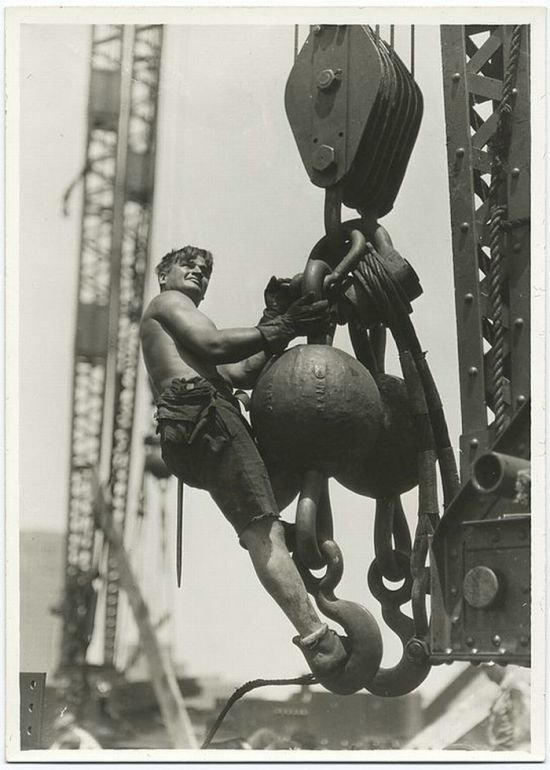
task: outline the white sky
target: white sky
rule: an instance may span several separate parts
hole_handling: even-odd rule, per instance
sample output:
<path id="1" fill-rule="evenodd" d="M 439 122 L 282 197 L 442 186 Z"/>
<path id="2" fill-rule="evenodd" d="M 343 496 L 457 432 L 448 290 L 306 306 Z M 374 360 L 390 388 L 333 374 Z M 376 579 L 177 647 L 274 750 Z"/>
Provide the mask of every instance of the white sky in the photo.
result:
<path id="1" fill-rule="evenodd" d="M 310 250 L 323 233 L 323 192 L 308 182 L 284 113 L 283 91 L 293 58 L 293 26 L 167 27 L 165 39 L 151 268 L 168 249 L 190 242 L 213 250 L 216 268 L 203 309 L 221 326 L 254 325 L 261 313 L 263 288 L 271 274 L 292 275 L 302 270 Z M 89 58 L 89 27 L 25 25 L 21 33 L 20 200 L 20 520 L 22 528 L 64 531 L 67 513 L 71 380 L 80 222 L 80 193 L 74 194 L 68 219 L 61 216 L 62 193 L 83 166 Z M 238 545 L 232 530 L 204 492 L 187 489 L 184 585 L 176 600 L 177 657 L 194 673 L 219 673 L 238 682 L 249 678 L 298 675 L 305 670 L 301 654 L 291 644 L 292 628 L 257 582 L 245 552 Z M 411 262 L 421 279 L 425 294 L 415 302 L 413 319 L 444 400 L 453 443 L 458 444 L 460 423 L 443 106 L 438 28 L 418 26 L 416 32 L 416 78 L 424 94 L 425 112 L 420 134 L 394 211 L 383 220 L 401 254 Z M 366 571 L 372 559 L 374 501 L 359 497 L 333 484 L 332 493 L 336 537 L 345 555 L 345 574 L 337 594 L 364 603 L 377 613 L 366 587 Z M 149 414 L 139 414 L 138 435 L 149 430 Z M 410 522 L 415 522 L 416 495 L 407 495 Z M 349 350 L 345 331 L 340 330 L 335 344 Z M 395 658 L 396 643 L 390 638 L 386 643 Z M 169 509 L 175 507 L 175 490 L 171 490 Z"/>

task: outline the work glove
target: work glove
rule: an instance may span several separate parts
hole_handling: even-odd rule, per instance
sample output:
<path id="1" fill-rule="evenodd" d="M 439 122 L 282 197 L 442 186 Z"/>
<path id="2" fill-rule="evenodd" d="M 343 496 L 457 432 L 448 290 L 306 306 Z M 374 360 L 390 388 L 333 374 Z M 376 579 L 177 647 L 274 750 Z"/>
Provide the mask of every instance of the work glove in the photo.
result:
<path id="1" fill-rule="evenodd" d="M 329 326 L 331 319 L 328 302 L 324 300 L 314 301 L 314 294 L 308 294 L 291 303 L 285 312 L 263 320 L 256 326 L 264 338 L 266 349 L 273 354 L 280 354 L 290 341 L 299 335 L 318 334 Z"/>
<path id="2" fill-rule="evenodd" d="M 297 298 L 296 291 L 291 285 L 291 278 L 279 278 L 272 276 L 265 288 L 264 293 L 264 297 L 265 307 L 260 322 L 272 319 L 277 316 L 285 312 L 289 307 L 293 300 Z"/>

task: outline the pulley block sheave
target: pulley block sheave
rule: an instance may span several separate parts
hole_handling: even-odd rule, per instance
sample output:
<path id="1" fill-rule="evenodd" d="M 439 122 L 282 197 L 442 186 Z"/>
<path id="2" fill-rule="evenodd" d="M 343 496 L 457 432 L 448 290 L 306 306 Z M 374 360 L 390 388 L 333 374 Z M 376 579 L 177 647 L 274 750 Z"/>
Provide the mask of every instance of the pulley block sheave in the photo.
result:
<path id="1" fill-rule="evenodd" d="M 318 25 L 313 28 L 297 58 L 287 82 L 285 100 L 287 114 L 303 163 L 312 182 L 322 188 L 342 187 L 342 202 L 349 207 L 381 218 L 391 210 L 401 185 L 418 132 L 423 110 L 422 96 L 419 88 L 395 51 L 365 25 Z"/>

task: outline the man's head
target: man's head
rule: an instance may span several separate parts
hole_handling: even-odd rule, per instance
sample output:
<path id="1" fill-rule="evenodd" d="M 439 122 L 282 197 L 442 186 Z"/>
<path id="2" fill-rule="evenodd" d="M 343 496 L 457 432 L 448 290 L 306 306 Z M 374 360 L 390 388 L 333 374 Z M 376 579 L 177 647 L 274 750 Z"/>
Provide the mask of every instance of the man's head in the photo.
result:
<path id="1" fill-rule="evenodd" d="M 180 291 L 190 297 L 197 306 L 204 297 L 211 275 L 213 263 L 212 254 L 207 250 L 188 245 L 180 249 L 171 251 L 165 255 L 157 266 L 156 271 L 161 291 L 172 290 Z"/>

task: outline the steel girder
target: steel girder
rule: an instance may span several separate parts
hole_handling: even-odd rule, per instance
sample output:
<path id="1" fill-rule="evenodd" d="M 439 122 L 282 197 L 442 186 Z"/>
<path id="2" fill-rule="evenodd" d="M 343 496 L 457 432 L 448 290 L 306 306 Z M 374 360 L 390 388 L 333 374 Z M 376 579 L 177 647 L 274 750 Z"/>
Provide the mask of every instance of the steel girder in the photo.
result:
<path id="1" fill-rule="evenodd" d="M 90 594 L 97 571 L 93 476 L 97 471 L 110 488 L 115 524 L 123 531 L 127 503 L 139 340 L 139 321 L 142 310 L 154 185 L 156 125 L 163 27 L 155 26 L 93 26 L 92 31 L 90 79 L 82 219 L 76 329 L 74 355 L 68 524 L 66 544 L 66 574 L 61 669 L 83 666 L 94 622 L 95 603 Z M 118 603 L 118 575 L 112 559 L 108 559 L 104 663 L 113 663 Z"/>
<path id="2" fill-rule="evenodd" d="M 511 473 L 511 492 L 501 483 L 480 484 L 480 466 L 488 457 L 528 468 L 530 457 L 530 285 L 529 242 L 530 193 L 529 27 L 486 26 L 442 26 L 443 66 L 462 415 L 461 457 L 462 487 L 444 514 L 434 534 L 431 549 L 431 592 L 430 659 L 435 663 L 463 660 L 529 665 L 531 602 L 530 500 L 514 491 L 519 479 Z M 496 338 L 500 326 L 500 351 Z M 500 395 L 500 426 L 497 401 Z M 495 284 L 499 291 L 495 304 Z"/>
<path id="3" fill-rule="evenodd" d="M 463 482 L 469 478 L 471 465 L 496 439 L 495 420 L 494 339 L 494 319 L 490 301 L 489 275 L 491 270 L 489 197 L 494 144 L 499 120 L 499 109 L 510 51 L 513 26 L 443 26 L 441 31 L 454 273 L 462 417 L 461 472 Z M 505 417 L 508 423 L 530 395 L 529 227 L 525 225 L 502 233 L 502 321 L 504 328 L 503 381 Z M 530 211 L 529 53 L 528 27 L 523 27 L 513 97 L 509 146 L 503 165 L 501 179 L 496 188 L 496 203 L 506 206 L 506 221 L 515 221 L 528 217 Z"/>

